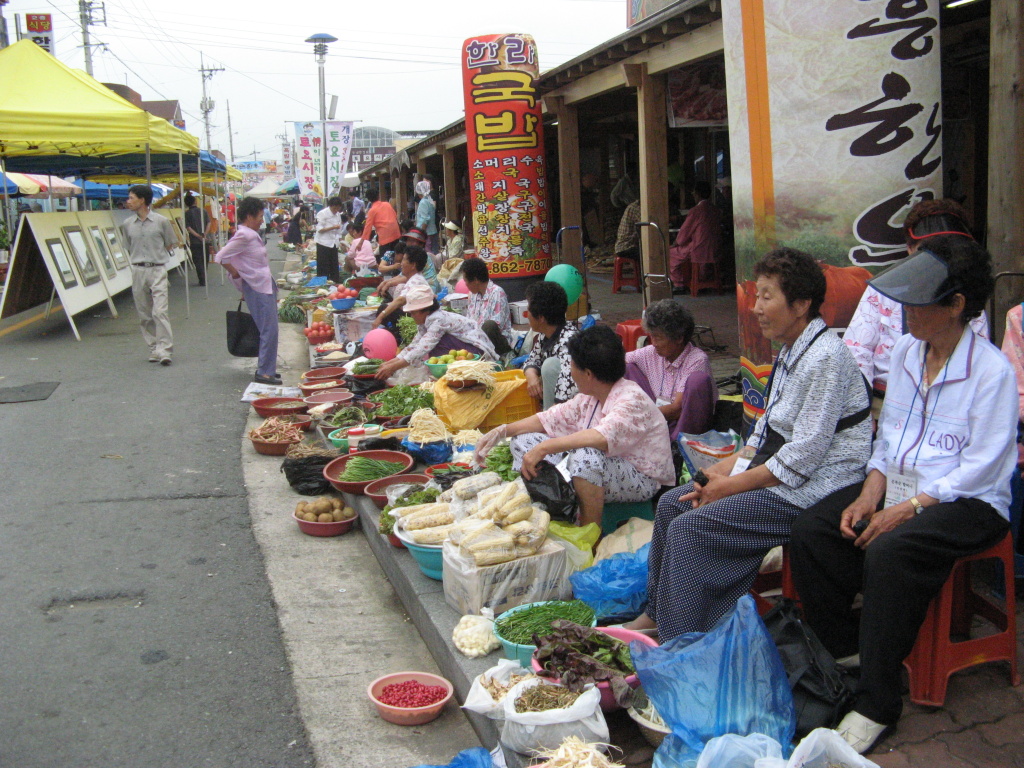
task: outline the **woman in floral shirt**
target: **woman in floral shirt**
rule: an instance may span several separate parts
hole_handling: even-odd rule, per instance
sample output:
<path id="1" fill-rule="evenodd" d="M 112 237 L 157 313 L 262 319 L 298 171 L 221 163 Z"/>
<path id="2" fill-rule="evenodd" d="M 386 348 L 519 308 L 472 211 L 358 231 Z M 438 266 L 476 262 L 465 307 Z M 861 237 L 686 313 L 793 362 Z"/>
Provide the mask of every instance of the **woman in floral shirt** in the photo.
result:
<path id="1" fill-rule="evenodd" d="M 528 304 L 527 312 L 530 328 L 541 336 L 535 343 L 524 365 L 529 393 L 536 398 L 542 398 L 545 410 L 552 405 L 568 401 L 578 392 L 571 374 L 571 363 L 568 347 L 569 342 L 578 331 L 574 323 L 567 321 L 565 316 L 568 306 L 567 296 L 564 289 L 555 282 L 539 281 L 529 286 L 526 293 Z M 545 390 L 541 369 L 557 367 L 557 378 L 553 392 Z"/>

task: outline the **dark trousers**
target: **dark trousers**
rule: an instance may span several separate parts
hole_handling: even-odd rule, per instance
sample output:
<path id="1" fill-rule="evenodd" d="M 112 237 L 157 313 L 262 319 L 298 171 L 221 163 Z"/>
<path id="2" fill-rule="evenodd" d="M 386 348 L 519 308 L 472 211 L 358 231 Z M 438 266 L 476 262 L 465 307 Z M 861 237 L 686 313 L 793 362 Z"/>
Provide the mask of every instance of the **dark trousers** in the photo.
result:
<path id="1" fill-rule="evenodd" d="M 495 348 L 496 353 L 500 356 L 505 354 L 511 351 L 511 347 L 507 340 L 502 333 L 497 323 L 492 320 L 487 320 L 482 323 L 481 328 Z"/>
<path id="2" fill-rule="evenodd" d="M 1005 534 L 1010 524 L 986 503 L 972 498 L 934 505 L 875 540 L 863 551 L 842 536 L 838 528 L 842 512 L 859 496 L 861 483 L 836 492 L 803 512 L 793 524 L 790 551 L 793 576 L 806 619 L 828 650 L 837 658 L 860 652 L 861 670 L 854 710 L 877 723 L 894 725 L 902 712 L 901 664 L 912 649 L 930 603 L 949 576 L 956 559 L 990 548 Z M 864 596 L 859 622 L 850 606 L 858 592 Z"/>
<path id="3" fill-rule="evenodd" d="M 190 242 L 189 246 L 196 271 L 199 286 L 204 286 L 206 283 L 206 256 L 203 243 L 198 244 Z"/>
<path id="4" fill-rule="evenodd" d="M 316 251 L 317 277 L 323 276 L 335 283 L 340 283 L 340 276 L 338 254 L 338 249 L 326 247 L 317 243 Z"/>

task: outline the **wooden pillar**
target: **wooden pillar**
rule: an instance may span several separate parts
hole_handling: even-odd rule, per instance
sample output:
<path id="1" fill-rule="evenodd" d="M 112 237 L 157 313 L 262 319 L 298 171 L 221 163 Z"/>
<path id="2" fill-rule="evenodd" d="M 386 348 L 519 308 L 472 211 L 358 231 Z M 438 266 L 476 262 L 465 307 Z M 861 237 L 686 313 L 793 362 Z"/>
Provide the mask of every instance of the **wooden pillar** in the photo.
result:
<path id="1" fill-rule="evenodd" d="M 466 229 L 466 224 L 460 220 L 462 213 L 458 209 L 458 185 L 456 174 L 455 154 L 453 150 L 442 145 L 439 149 L 442 155 L 443 173 L 443 182 L 445 202 L 445 208 L 447 219 Z"/>
<path id="2" fill-rule="evenodd" d="M 990 0 L 989 135 L 987 246 L 992 256 L 994 273 L 1024 270 L 1024 205 L 1024 147 L 1021 142 L 1021 127 L 1024 123 L 1024 102 L 1020 93 L 1024 79 L 1024 7 L 1019 0 Z M 998 281 L 995 299 L 995 315 L 992 319 L 994 343 L 1000 344 L 1006 313 L 1012 304 L 1020 301 L 1024 280 L 1013 278 Z"/>
<path id="3" fill-rule="evenodd" d="M 667 108 L 664 76 L 650 76 L 646 64 L 629 64 L 624 66 L 627 85 L 637 89 L 639 149 L 639 176 L 641 220 L 654 222 L 661 229 L 660 233 L 652 227 L 641 227 L 642 270 L 644 274 L 666 274 L 668 270 L 665 240 L 669 225 L 667 126 Z M 654 301 L 671 297 L 671 286 L 664 280 L 658 279 L 648 289 L 649 300 Z"/>
<path id="4" fill-rule="evenodd" d="M 552 100 L 551 107 L 557 118 L 558 124 L 557 142 L 558 150 L 559 186 L 561 220 L 557 224 L 558 228 L 570 226 L 582 226 L 579 137 L 577 106 L 566 104 L 562 96 Z M 561 260 L 582 269 L 581 254 L 582 230 L 571 230 L 563 233 L 561 244 Z"/>
<path id="5" fill-rule="evenodd" d="M 416 159 L 416 171 L 418 175 L 422 178 L 428 173 L 427 164 L 425 159 Z"/>
<path id="6" fill-rule="evenodd" d="M 398 172 L 395 182 L 397 188 L 393 190 L 393 197 L 399 221 L 400 221 L 408 216 L 409 186 L 409 179 L 410 169 L 403 165 Z"/>
<path id="7" fill-rule="evenodd" d="M 385 175 L 382 173 L 377 173 L 376 179 L 378 194 L 378 199 L 386 202 L 388 199 L 385 183 Z"/>

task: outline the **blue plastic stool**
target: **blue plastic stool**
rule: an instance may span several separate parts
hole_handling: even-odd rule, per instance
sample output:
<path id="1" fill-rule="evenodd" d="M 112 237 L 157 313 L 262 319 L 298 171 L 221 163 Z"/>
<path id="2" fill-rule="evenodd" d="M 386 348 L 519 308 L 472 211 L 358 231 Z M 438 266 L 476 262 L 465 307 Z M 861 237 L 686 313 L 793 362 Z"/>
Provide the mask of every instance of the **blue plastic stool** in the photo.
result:
<path id="1" fill-rule="evenodd" d="M 651 501 L 637 502 L 606 503 L 603 508 L 601 521 L 602 535 L 607 535 L 615 531 L 619 526 L 630 518 L 635 517 L 654 521 L 654 507 Z"/>

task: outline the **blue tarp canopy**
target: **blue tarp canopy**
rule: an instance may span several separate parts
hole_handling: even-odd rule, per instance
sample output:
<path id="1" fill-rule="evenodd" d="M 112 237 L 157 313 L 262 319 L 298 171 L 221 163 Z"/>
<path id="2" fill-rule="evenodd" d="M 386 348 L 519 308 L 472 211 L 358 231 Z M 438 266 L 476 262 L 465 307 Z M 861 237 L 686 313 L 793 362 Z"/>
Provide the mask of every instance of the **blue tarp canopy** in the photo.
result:
<path id="1" fill-rule="evenodd" d="M 7 170 L 25 173 L 39 173 L 86 179 L 97 176 L 108 177 L 122 175 L 137 178 L 145 178 L 146 156 L 142 153 L 96 157 L 78 157 L 70 155 L 61 155 L 10 157 L 6 159 Z M 163 177 L 177 175 L 179 168 L 177 154 L 151 154 L 150 159 L 152 175 Z M 211 180 L 215 169 L 222 177 L 227 167 L 227 163 L 203 149 L 200 154 L 203 175 L 210 174 Z M 182 164 L 185 175 L 197 174 L 198 165 L 196 156 L 182 155 Z"/>
<path id="2" fill-rule="evenodd" d="M 127 200 L 130 185 L 109 185 L 78 179 L 73 183 L 84 188 L 85 194 L 87 200 L 107 200 L 109 191 L 109 199 L 121 201 Z"/>

